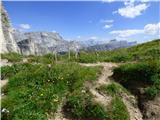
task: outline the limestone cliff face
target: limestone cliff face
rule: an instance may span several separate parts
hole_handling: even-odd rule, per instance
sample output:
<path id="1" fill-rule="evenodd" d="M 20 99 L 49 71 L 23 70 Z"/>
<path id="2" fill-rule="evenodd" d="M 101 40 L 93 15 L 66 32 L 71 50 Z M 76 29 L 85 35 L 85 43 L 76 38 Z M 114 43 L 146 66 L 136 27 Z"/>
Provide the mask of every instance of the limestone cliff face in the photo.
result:
<path id="1" fill-rule="evenodd" d="M 19 31 L 15 31 L 14 37 L 15 37 L 18 43 L 18 45 L 20 48 L 22 54 L 27 55 L 32 54 L 37 55 L 41 55 L 49 53 L 56 53 L 54 52 L 61 53 L 71 51 L 76 51 L 82 47 L 77 43 L 73 41 L 74 42 L 70 42 L 63 39 L 59 34 L 60 33 L 50 32 L 31 32 L 23 33 Z"/>
<path id="2" fill-rule="evenodd" d="M 46 54 L 50 52 L 47 47 L 43 46 L 40 44 L 34 42 L 33 40 L 29 39 L 25 39 L 21 41 L 20 41 L 17 43 L 20 49 L 21 54 L 26 55 L 42 55 Z"/>
<path id="3" fill-rule="evenodd" d="M 11 52 L 15 52 L 19 53 L 20 51 L 19 52 L 19 47 L 18 47 L 16 42 L 13 36 L 13 28 L 12 28 L 9 20 L 8 15 L 6 11 L 2 5 L 1 1 L 0 3 L 0 14 L 1 12 L 0 17 L 1 18 L 0 25 L 0 40 L 1 48 L 0 52 L 3 53 Z"/>

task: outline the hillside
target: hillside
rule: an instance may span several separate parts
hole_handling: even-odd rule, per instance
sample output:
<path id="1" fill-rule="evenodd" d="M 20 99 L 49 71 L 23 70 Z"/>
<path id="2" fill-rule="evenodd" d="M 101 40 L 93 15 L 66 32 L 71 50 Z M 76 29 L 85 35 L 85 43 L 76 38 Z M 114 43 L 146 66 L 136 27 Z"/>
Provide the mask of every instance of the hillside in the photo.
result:
<path id="1" fill-rule="evenodd" d="M 1 107 L 1 120 L 20 120 L 18 119 L 26 120 L 158 120 L 160 117 L 160 105 L 158 104 L 160 101 L 160 39 L 127 48 L 118 48 L 121 47 L 127 47 L 131 45 L 125 41 L 113 41 L 107 44 L 95 45 L 91 47 L 87 46 L 86 50 L 77 42 L 73 41 L 69 42 L 64 40 L 58 33 L 48 32 L 32 32 L 24 33 L 13 30 L 8 17 L 7 13 L 2 6 L 2 16 L 1 41 L 3 45 L 1 57 L 1 86 L 2 90 L 1 99 L 2 102 Z"/>
<path id="2" fill-rule="evenodd" d="M 81 62 L 87 63 L 88 62 L 118 62 L 135 61 L 144 61 L 148 60 L 159 59 L 160 49 L 160 39 L 159 39 L 146 43 L 145 43 L 128 48 L 123 48 L 110 51 L 93 52 L 83 52 L 83 50 L 80 54 L 78 61 Z"/>
<path id="3" fill-rule="evenodd" d="M 41 120 L 65 120 L 118 120 L 157 120 L 160 116 L 159 112 L 160 108 L 159 104 L 160 96 L 160 69 L 159 48 L 160 40 L 156 40 L 142 44 L 129 48 L 93 53 L 85 52 L 81 51 L 76 59 L 74 53 L 70 53 L 70 59 L 67 54 L 65 55 L 58 55 L 56 59 L 54 54 L 49 54 L 42 56 L 24 56 L 14 53 L 2 54 L 2 59 L 8 59 L 9 62 L 3 60 L 4 62 L 1 69 L 3 87 L 2 90 L 3 95 L 2 98 L 2 120 L 9 120 L 19 119 L 28 120 Z M 89 62 L 100 62 L 98 63 L 87 63 Z M 85 64 L 79 62 L 87 62 Z M 115 62 L 117 63 L 110 63 Z"/>

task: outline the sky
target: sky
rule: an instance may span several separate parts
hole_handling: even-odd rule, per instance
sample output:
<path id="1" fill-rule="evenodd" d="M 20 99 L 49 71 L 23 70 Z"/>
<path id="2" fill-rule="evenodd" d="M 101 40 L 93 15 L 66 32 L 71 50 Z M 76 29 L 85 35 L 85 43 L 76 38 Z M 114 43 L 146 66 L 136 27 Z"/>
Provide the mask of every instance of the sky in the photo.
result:
<path id="1" fill-rule="evenodd" d="M 69 40 L 85 40 L 92 39 L 90 40 L 108 41 L 112 39 L 132 41 L 136 41 L 140 43 L 148 41 L 153 39 L 160 38 L 160 2 L 145 2 L 125 1 L 104 0 L 106 1 L 45 1 L 3 1 L 4 6 L 8 13 L 12 23 L 12 26 L 16 29 L 18 29 L 24 32 L 39 31 L 43 31 L 58 32 L 64 39 Z"/>

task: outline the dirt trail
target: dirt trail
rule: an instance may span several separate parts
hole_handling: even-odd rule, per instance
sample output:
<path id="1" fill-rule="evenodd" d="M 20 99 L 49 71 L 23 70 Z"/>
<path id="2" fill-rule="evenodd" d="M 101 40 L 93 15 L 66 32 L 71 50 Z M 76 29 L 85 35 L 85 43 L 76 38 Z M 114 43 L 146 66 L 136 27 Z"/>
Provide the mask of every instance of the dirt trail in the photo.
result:
<path id="1" fill-rule="evenodd" d="M 94 84 L 93 86 L 92 83 L 89 83 L 86 85 L 94 97 L 94 100 L 99 103 L 103 105 L 104 106 L 106 106 L 111 102 L 112 98 L 111 96 L 103 95 L 96 90 L 96 88 L 98 88 L 102 85 L 107 85 L 111 83 L 110 78 L 109 80 L 109 75 L 110 77 L 113 73 L 112 72 L 112 68 L 117 66 L 116 64 L 112 63 L 97 63 L 93 64 L 80 64 L 83 66 L 102 66 L 103 68 L 101 74 L 98 79 Z"/>
<path id="2" fill-rule="evenodd" d="M 79 65 L 86 66 L 102 66 L 103 68 L 101 74 L 96 82 L 94 83 L 87 82 L 85 86 L 88 88 L 93 95 L 94 97 L 93 99 L 104 106 L 106 106 L 111 102 L 112 98 L 111 96 L 103 95 L 97 91 L 99 90 L 95 89 L 99 87 L 102 85 L 108 85 L 112 83 L 112 82 L 109 77 L 113 74 L 112 71 L 113 67 L 116 67 L 120 64 L 110 63 L 95 63 L 91 64 L 93 63 L 83 64 L 82 63 Z M 121 96 L 124 103 L 125 104 L 130 115 L 130 120 L 143 120 L 142 117 L 142 115 L 138 107 L 137 108 L 137 103 L 136 99 L 133 95 L 129 95 L 124 93 L 122 96 Z M 60 105 L 55 115 L 54 119 L 48 119 L 51 120 L 70 120 L 65 118 L 64 117 L 62 111 L 61 112 L 62 105 Z"/>
<path id="3" fill-rule="evenodd" d="M 109 77 L 113 74 L 112 71 L 113 67 L 117 67 L 118 65 L 119 64 L 111 63 L 97 63 L 93 64 L 82 64 L 80 65 L 87 66 L 102 66 L 103 68 L 102 72 L 100 76 L 96 82 L 95 85 L 88 85 L 89 88 L 91 93 L 94 95 L 94 99 L 98 102 L 105 106 L 107 106 L 110 102 L 112 99 L 113 98 L 109 96 L 105 96 L 99 93 L 96 89 L 97 88 L 101 86 L 102 85 L 107 85 L 111 83 L 112 83 L 112 82 Z M 143 120 L 142 117 L 142 115 L 137 105 L 137 103 L 136 99 L 133 95 L 129 95 L 124 93 L 122 96 L 122 99 L 127 108 L 128 111 L 130 115 L 130 120 Z"/>
<path id="4" fill-rule="evenodd" d="M 138 104 L 136 99 L 133 95 L 129 95 L 124 93 L 122 97 L 122 99 L 127 108 L 128 111 L 130 115 L 130 120 L 143 120 L 143 119 L 142 112 L 141 114 L 139 107 L 138 109 Z"/>

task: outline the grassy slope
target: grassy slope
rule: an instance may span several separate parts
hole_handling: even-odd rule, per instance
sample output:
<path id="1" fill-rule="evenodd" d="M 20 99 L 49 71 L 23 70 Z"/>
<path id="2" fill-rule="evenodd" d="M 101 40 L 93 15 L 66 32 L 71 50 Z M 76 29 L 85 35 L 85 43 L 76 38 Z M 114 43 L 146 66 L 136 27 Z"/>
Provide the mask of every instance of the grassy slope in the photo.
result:
<path id="1" fill-rule="evenodd" d="M 148 81 L 147 86 L 146 93 L 150 96 L 148 97 L 153 97 L 159 93 L 159 81 L 160 71 L 159 67 L 160 45 L 160 40 L 156 40 L 154 41 L 128 48 L 102 52 L 92 53 L 81 52 L 79 58 L 75 59 L 73 55 L 71 55 L 71 59 L 67 61 L 67 55 L 62 56 L 58 56 L 58 60 L 64 61 L 67 64 L 54 64 L 55 59 L 53 55 L 49 54 L 44 56 L 29 56 L 29 62 L 44 63 L 42 64 L 22 64 L 14 65 L 11 67 L 2 67 L 2 77 L 5 78 L 10 77 L 9 84 L 2 90 L 8 95 L 2 102 L 2 107 L 6 108 L 10 111 L 9 115 L 9 119 L 22 119 L 26 120 L 29 119 L 33 120 L 37 119 L 39 120 L 48 118 L 46 114 L 53 113 L 57 110 L 57 106 L 59 105 L 63 98 L 62 96 L 67 96 L 66 106 L 71 109 L 67 112 L 72 113 L 72 117 L 74 117 L 77 119 L 89 118 L 93 120 L 98 119 L 117 119 L 121 120 L 128 119 L 128 115 L 124 106 L 119 98 L 114 98 L 111 107 L 118 106 L 117 108 L 110 111 L 106 111 L 103 107 L 98 104 L 93 102 L 90 93 L 83 93 L 83 85 L 85 80 L 95 80 L 99 72 L 100 68 L 87 68 L 81 67 L 77 64 L 73 63 L 67 63 L 66 61 L 90 62 L 105 61 L 121 62 L 128 61 L 135 61 L 139 62 L 135 64 L 130 64 L 124 65 L 119 67 L 114 70 L 114 75 L 119 76 L 119 80 L 126 82 L 130 81 L 134 81 L 138 80 L 144 82 Z M 119 89 L 113 89 L 118 86 L 113 85 L 103 89 L 109 91 L 113 96 L 118 93 Z M 17 54 L 14 58 L 14 52 L 12 57 L 8 54 L 4 58 L 14 62 L 20 61 L 22 57 L 19 57 Z M 118 113 L 119 109 L 123 111 L 123 113 Z M 133 78 L 138 75 L 140 79 Z M 53 64 L 51 67 L 46 64 Z M 114 118 L 115 113 L 117 117 Z"/>
<path id="2" fill-rule="evenodd" d="M 133 63 L 122 65 L 119 67 L 114 69 L 114 75 L 115 80 L 119 82 L 130 89 L 129 87 L 133 87 L 133 89 L 142 88 L 146 89 L 145 90 L 145 94 L 147 99 L 153 99 L 156 95 L 160 94 L 160 40 L 157 40 L 153 41 L 139 45 L 126 49 L 128 52 L 129 50 L 128 55 L 133 57 L 132 58 L 131 60 L 136 60 L 137 62 L 133 64 Z"/>
<path id="3" fill-rule="evenodd" d="M 136 61 L 144 61 L 148 60 L 159 59 L 160 55 L 160 39 L 157 40 L 154 40 L 154 41 L 142 44 L 128 48 L 117 49 L 112 51 L 97 52 L 93 52 L 89 53 L 83 52 L 81 53 L 79 58 L 78 61 L 81 62 L 87 62 L 85 63 L 101 61 L 102 62 L 119 62 Z"/>
<path id="4" fill-rule="evenodd" d="M 26 120 L 46 120 L 47 118 L 47 114 L 54 113 L 57 109 L 58 105 L 60 104 L 62 99 L 69 94 L 70 94 L 75 91 L 75 90 L 80 92 L 83 88 L 83 84 L 85 80 L 95 80 L 97 76 L 97 73 L 99 73 L 100 69 L 99 67 L 81 67 L 80 65 L 73 63 L 67 63 L 65 64 L 54 64 L 53 66 L 49 67 L 46 65 L 41 65 L 21 64 L 12 66 L 12 67 L 5 67 L 5 72 L 4 70 L 3 72 L 4 68 L 2 68 L 2 76 L 9 77 L 10 77 L 8 85 L 3 90 L 7 94 L 6 98 L 2 101 L 2 108 L 6 108 L 10 111 L 9 114 L 8 119 L 11 120 L 17 120 L 21 119 Z M 7 68 L 10 73 L 12 73 L 13 74 L 9 74 L 6 70 L 6 68 Z M 4 118 L 3 114 L 1 118 Z"/>

